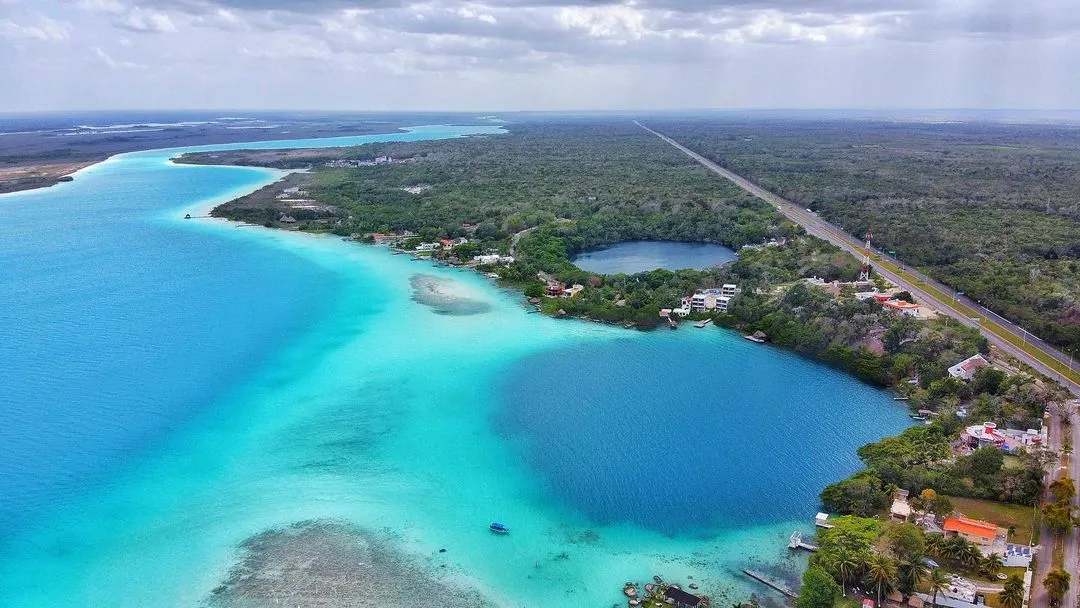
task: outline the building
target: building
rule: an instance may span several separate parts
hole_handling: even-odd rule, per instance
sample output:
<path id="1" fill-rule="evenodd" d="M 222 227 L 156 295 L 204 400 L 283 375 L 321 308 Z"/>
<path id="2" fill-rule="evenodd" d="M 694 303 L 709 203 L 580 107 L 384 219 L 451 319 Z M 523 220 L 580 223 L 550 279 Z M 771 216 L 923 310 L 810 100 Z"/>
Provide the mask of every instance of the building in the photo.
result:
<path id="1" fill-rule="evenodd" d="M 583 290 L 584 286 L 580 284 L 573 284 L 572 286 L 563 290 L 561 297 L 567 298 L 571 298 L 575 296 Z"/>
<path id="2" fill-rule="evenodd" d="M 1008 429 L 999 429 L 995 423 L 989 421 L 979 425 L 972 425 L 965 428 L 960 437 L 962 444 L 968 448 L 975 449 L 986 447 L 995 447 L 1010 452 L 1023 448 L 1036 447 L 1045 444 L 1044 430 L 1031 429 L 1024 430 Z"/>
<path id="3" fill-rule="evenodd" d="M 563 284 L 556 281 L 549 281 L 546 286 L 546 295 L 550 297 L 558 297 L 562 295 L 565 291 L 565 287 Z"/>
<path id="4" fill-rule="evenodd" d="M 700 290 L 688 298 L 684 298 L 684 305 L 689 308 L 691 312 L 702 312 L 714 310 L 721 312 L 727 312 L 731 301 L 739 292 L 737 285 L 731 284 L 726 284 L 719 288 L 712 288 Z"/>
<path id="5" fill-rule="evenodd" d="M 993 545 L 999 537 L 1005 538 L 1007 531 L 992 523 L 963 517 L 950 517 L 945 520 L 943 527 L 946 537 L 958 536 L 980 546 Z"/>
<path id="6" fill-rule="evenodd" d="M 474 261 L 481 265 L 498 264 L 510 264 L 514 262 L 514 258 L 511 256 L 504 256 L 496 254 L 486 254 L 473 257 Z"/>
<path id="7" fill-rule="evenodd" d="M 921 305 L 915 304 L 901 300 L 888 300 L 883 302 L 882 301 L 882 306 L 887 309 L 902 314 L 914 317 L 923 317 L 923 308 Z"/>
<path id="8" fill-rule="evenodd" d="M 890 508 L 890 520 L 902 523 L 905 522 L 910 518 L 912 510 L 908 500 L 909 494 L 908 490 L 900 489 L 894 493 L 893 502 Z"/>
<path id="9" fill-rule="evenodd" d="M 416 246 L 414 250 L 423 252 L 426 251 L 434 251 L 440 248 L 440 243 L 422 243 Z"/>
<path id="10" fill-rule="evenodd" d="M 718 312 L 724 313 L 728 312 L 730 302 L 732 298 L 728 296 L 718 296 L 715 303 L 715 307 Z"/>
<path id="11" fill-rule="evenodd" d="M 978 369 L 988 366 L 989 362 L 979 353 L 948 368 L 948 372 L 951 377 L 961 379 L 967 381 L 971 381 Z"/>
<path id="12" fill-rule="evenodd" d="M 720 295 L 729 298 L 733 298 L 739 293 L 739 289 L 737 285 L 733 284 L 725 284 L 721 286 Z"/>
<path id="13" fill-rule="evenodd" d="M 671 600 L 675 600 L 673 605 L 679 608 L 695 608 L 701 605 L 702 601 L 701 597 L 695 595 L 673 586 L 668 586 L 664 592 L 665 597 Z"/>

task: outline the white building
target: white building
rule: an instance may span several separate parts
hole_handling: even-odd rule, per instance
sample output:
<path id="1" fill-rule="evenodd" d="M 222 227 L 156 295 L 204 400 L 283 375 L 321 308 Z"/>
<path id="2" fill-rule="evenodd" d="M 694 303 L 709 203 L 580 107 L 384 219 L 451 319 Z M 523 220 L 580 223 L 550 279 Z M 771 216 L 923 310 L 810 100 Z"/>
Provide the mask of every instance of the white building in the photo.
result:
<path id="1" fill-rule="evenodd" d="M 474 257 L 474 261 L 481 265 L 494 264 L 510 264 L 514 262 L 514 258 L 511 256 L 503 256 L 496 254 L 487 254 Z"/>
<path id="2" fill-rule="evenodd" d="M 712 310 L 716 310 L 720 312 L 727 312 L 731 301 L 739 292 L 738 286 L 731 284 L 726 284 L 719 288 L 713 288 L 701 290 L 684 300 L 688 308 L 693 312 L 703 312 Z"/>
<path id="3" fill-rule="evenodd" d="M 720 295 L 728 298 L 732 298 L 739 293 L 739 289 L 737 285 L 733 284 L 725 284 L 721 286 Z"/>
<path id="4" fill-rule="evenodd" d="M 422 243 L 414 248 L 417 251 L 433 251 L 439 249 L 440 245 L 439 243 Z"/>
<path id="5" fill-rule="evenodd" d="M 948 368 L 948 372 L 951 377 L 971 381 L 978 369 L 989 365 L 989 362 L 979 353 Z"/>

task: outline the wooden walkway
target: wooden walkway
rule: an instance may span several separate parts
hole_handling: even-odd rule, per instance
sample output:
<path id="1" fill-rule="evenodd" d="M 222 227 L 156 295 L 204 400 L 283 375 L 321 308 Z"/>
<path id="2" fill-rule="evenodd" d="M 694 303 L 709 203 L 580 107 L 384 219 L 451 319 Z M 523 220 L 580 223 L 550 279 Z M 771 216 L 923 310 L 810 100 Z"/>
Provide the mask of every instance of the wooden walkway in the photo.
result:
<path id="1" fill-rule="evenodd" d="M 755 571 L 747 569 L 743 569 L 742 572 L 748 576 L 766 585 L 792 599 L 797 599 L 799 595 L 780 582 L 776 581 L 765 575 Z"/>

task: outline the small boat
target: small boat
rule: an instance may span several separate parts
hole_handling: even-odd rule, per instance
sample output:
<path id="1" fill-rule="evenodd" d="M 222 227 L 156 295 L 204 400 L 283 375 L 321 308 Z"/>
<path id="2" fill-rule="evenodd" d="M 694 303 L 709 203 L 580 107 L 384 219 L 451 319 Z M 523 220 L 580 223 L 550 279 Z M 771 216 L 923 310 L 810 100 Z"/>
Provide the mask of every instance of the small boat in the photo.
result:
<path id="1" fill-rule="evenodd" d="M 192 216 L 189 214 L 185 214 L 184 219 L 191 219 Z"/>
<path id="2" fill-rule="evenodd" d="M 510 532 L 509 528 L 502 524 L 497 522 L 495 522 L 489 525 L 489 530 L 497 534 L 507 534 Z"/>
<path id="3" fill-rule="evenodd" d="M 925 420 L 927 419 L 923 416 L 913 414 L 909 414 L 909 417 L 914 420 L 919 421 Z"/>

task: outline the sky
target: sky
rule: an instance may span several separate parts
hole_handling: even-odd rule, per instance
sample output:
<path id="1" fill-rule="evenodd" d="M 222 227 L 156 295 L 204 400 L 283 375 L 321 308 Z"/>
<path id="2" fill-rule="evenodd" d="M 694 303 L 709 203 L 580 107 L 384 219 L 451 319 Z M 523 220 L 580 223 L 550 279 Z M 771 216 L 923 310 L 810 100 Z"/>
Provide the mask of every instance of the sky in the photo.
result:
<path id="1" fill-rule="evenodd" d="M 905 108 L 1080 109 L 1080 7 L 1072 0 L 480 0 L 0 0 L 0 111 L 139 109 L 500 110 L 561 110 Z"/>

